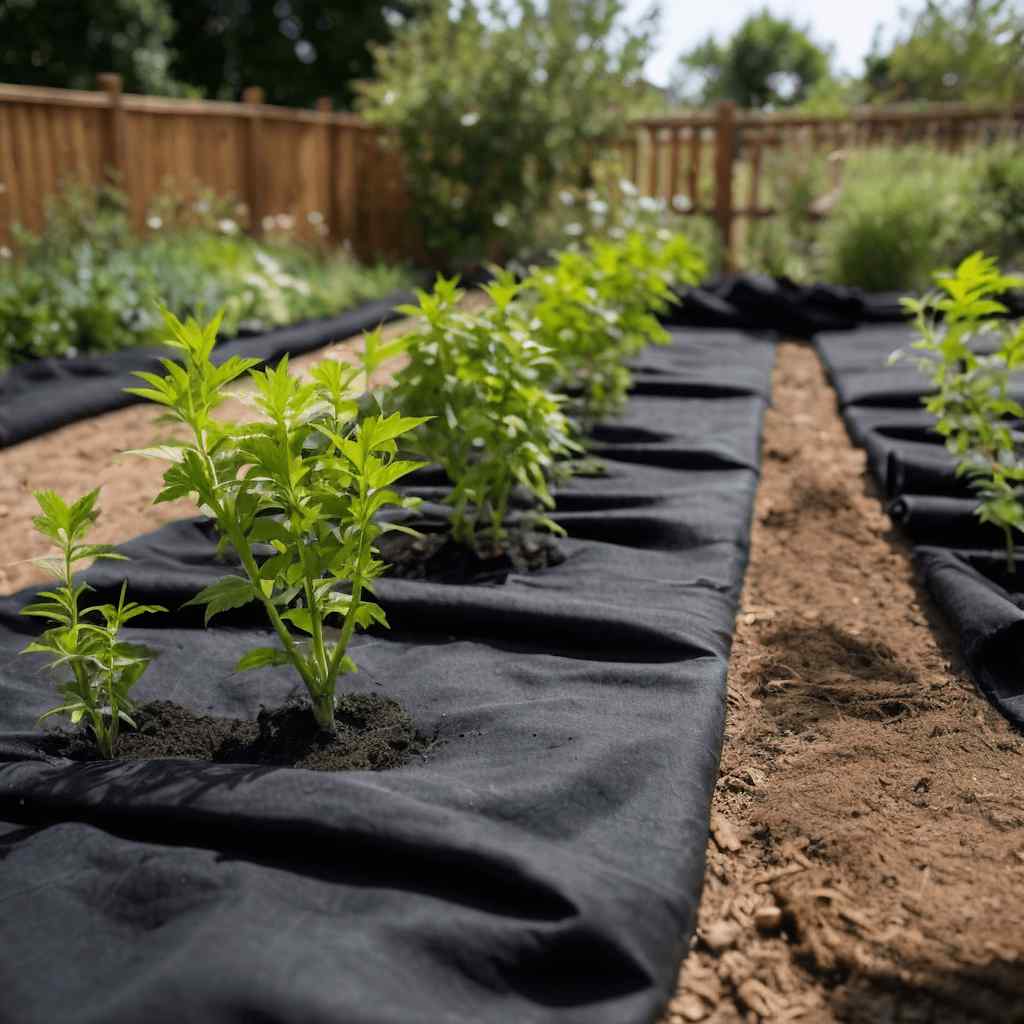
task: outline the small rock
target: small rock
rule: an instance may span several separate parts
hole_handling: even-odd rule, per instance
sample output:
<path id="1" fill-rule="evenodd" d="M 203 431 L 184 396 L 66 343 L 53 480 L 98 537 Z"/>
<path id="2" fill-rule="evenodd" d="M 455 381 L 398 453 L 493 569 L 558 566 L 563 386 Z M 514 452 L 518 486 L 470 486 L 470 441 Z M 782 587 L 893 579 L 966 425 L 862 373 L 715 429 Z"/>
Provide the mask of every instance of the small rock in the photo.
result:
<path id="1" fill-rule="evenodd" d="M 778 932 L 782 923 L 782 911 L 776 905 L 768 905 L 758 909 L 754 915 L 754 923 L 759 932 L 765 934 L 773 934 Z"/>
<path id="2" fill-rule="evenodd" d="M 716 814 L 711 817 L 711 831 L 717 845 L 724 852 L 736 852 L 741 849 L 742 843 L 734 826 L 727 820 Z"/>
<path id="3" fill-rule="evenodd" d="M 739 936 L 739 926 L 732 922 L 724 920 L 714 922 L 701 932 L 705 944 L 714 952 L 720 953 L 732 947 L 736 942 Z"/>
<path id="4" fill-rule="evenodd" d="M 696 1022 L 704 1020 L 708 1016 L 708 1011 L 702 999 L 694 994 L 688 993 L 670 1001 L 668 1008 L 672 1017 L 677 1017 L 683 1021 Z"/>

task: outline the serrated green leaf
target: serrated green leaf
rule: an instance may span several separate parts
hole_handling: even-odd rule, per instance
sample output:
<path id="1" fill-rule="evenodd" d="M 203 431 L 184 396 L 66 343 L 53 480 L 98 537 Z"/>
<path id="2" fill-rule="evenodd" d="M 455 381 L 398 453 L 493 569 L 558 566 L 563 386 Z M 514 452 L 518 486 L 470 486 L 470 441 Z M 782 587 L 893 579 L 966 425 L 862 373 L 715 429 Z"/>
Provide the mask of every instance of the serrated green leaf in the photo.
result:
<path id="1" fill-rule="evenodd" d="M 233 670 L 234 672 L 239 673 L 266 667 L 290 664 L 290 660 L 285 652 L 278 648 L 263 647 L 250 650 L 238 661 Z"/>
<path id="2" fill-rule="evenodd" d="M 204 625 L 207 625 L 213 616 L 222 612 L 244 606 L 254 600 L 257 596 L 251 583 L 247 578 L 236 576 L 226 576 L 204 589 L 197 595 L 182 606 L 206 605 Z"/>

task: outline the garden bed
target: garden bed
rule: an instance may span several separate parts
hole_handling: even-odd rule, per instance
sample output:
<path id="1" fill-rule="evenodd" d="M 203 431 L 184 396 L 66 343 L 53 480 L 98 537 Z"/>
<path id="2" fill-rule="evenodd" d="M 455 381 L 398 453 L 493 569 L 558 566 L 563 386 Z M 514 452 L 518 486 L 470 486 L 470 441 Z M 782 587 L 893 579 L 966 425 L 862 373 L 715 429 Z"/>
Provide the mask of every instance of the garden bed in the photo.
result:
<path id="1" fill-rule="evenodd" d="M 1024 743 L 976 692 L 957 654 L 958 639 L 915 581 L 906 540 L 892 528 L 861 453 L 848 441 L 820 366 L 809 347 L 786 344 L 781 348 L 766 425 L 750 565 L 730 663 L 726 742 L 715 794 L 699 928 L 664 1021 L 1004 1021 L 1023 997 L 1018 960 L 1024 953 L 1024 921 L 1005 896 L 1024 880 L 1024 807 L 1016 786 Z M 498 589 L 392 580 L 396 635 L 367 638 L 358 655 L 374 654 L 359 684 L 380 695 L 408 671 L 408 697 L 422 735 L 441 746 L 412 755 L 421 782 L 391 795 L 422 824 L 452 758 L 496 757 L 518 795 L 512 818 L 470 778 L 458 813 L 483 813 L 509 849 L 498 861 L 474 841 L 454 852 L 440 837 L 462 828 L 447 814 L 420 853 L 428 876 L 446 887 L 396 902 L 393 888 L 413 873 L 392 856 L 389 877 L 363 875 L 357 884 L 381 899 L 363 910 L 380 923 L 413 907 L 424 945 L 414 942 L 416 970 L 450 971 L 451 961 L 425 951 L 450 946 L 455 928 L 511 952 L 519 949 L 509 913 L 485 902 L 514 881 L 517 900 L 533 906 L 538 890 L 525 888 L 522 832 L 547 838 L 546 869 L 567 885 L 605 855 L 599 834 L 628 819 L 638 845 L 615 852 L 613 872 L 601 874 L 607 898 L 630 889 L 638 873 L 625 863 L 658 863 L 650 892 L 663 892 L 666 877 L 696 893 L 700 814 L 679 806 L 679 793 L 655 809 L 634 803 L 648 775 L 685 763 L 711 719 L 665 721 L 653 763 L 624 725 L 655 697 L 656 717 L 681 698 L 674 685 L 636 693 L 599 727 L 584 729 L 563 684 L 581 684 L 593 659 L 574 627 L 569 598 L 607 578 L 668 577 L 666 550 L 694 544 L 693 517 L 723 518 L 713 496 L 737 466 L 757 463 L 735 413 L 764 372 L 711 344 L 681 345 L 642 360 L 637 405 L 597 432 L 600 457 L 612 460 L 609 479 L 577 480 L 559 496 L 569 572 L 511 573 Z M 197 774 L 172 783 L 141 761 L 129 776 L 136 789 L 128 829 L 104 818 L 104 801 L 125 788 L 93 765 L 92 796 L 72 814 L 63 785 L 35 791 L 50 807 L 92 823 L 45 828 L 50 856 L 71 857 L 79 848 L 139 879 L 139 853 L 152 857 L 150 894 L 171 893 L 167 921 L 198 911 L 187 893 L 206 889 L 211 906 L 223 898 L 223 881 L 198 850 L 190 854 L 184 889 L 172 887 L 167 831 L 150 824 L 153 814 L 168 813 L 190 836 L 198 821 L 249 886 L 283 870 L 289 899 L 298 897 L 293 856 L 279 836 L 300 828 L 278 820 L 269 842 L 259 803 L 250 803 L 252 825 L 267 853 L 254 867 L 248 834 L 232 839 L 227 821 L 238 810 L 215 805 Z M 596 935 L 573 914 L 560 925 L 544 910 L 531 928 L 548 955 L 510 975 L 506 961 L 479 983 L 517 1001 L 516 1019 L 648 1019 L 659 982 L 632 977 L 643 996 L 608 994 L 574 1014 L 640 947 L 583 948 L 569 935 Z M 128 409 L 57 431 L 0 454 L 11 470 L 4 537 L 27 537 L 27 511 L 13 505 L 31 487 L 57 483 L 71 470 L 90 482 L 127 435 L 148 434 L 151 409 Z M 210 541 L 202 532 L 142 552 L 155 580 L 193 593 Z M 439 701 L 467 668 L 478 671 L 471 722 L 418 708 L 438 695 L 412 671 L 441 649 L 452 652 Z M 555 690 L 549 713 L 519 728 L 511 745 L 494 741 L 498 704 L 488 696 L 495 661 L 499 675 L 529 697 Z M 365 823 L 354 831 L 332 808 L 318 833 L 381 860 L 381 828 L 358 786 Z M 602 659 L 598 687 L 609 696 L 614 673 L 627 682 L 670 671 L 655 637 L 645 633 L 643 663 Z M 861 407 L 881 436 L 916 445 L 921 415 L 908 398 L 902 408 Z M 286 801 L 266 769 L 225 765 L 217 782 Z M 240 677 L 223 697 L 230 715 L 252 714 L 267 695 L 257 677 Z M 230 650 L 194 645 L 208 635 L 189 629 L 189 653 L 199 667 L 244 647 L 244 621 L 220 634 Z M 615 751 L 617 782 L 597 804 L 585 780 L 595 768 L 594 744 Z M 529 784 L 531 767 L 545 765 L 572 749 L 573 780 L 551 790 Z M 129 509 L 113 503 L 110 540 L 156 524 L 141 498 Z M 152 494 L 154 483 L 132 475 L 138 463 L 122 463 L 108 471 L 108 492 Z M 9 817 L 9 862 L 34 829 L 32 800 Z M 603 618 L 583 631 L 605 643 L 632 645 L 641 635 Z M 648 604 L 615 582 L 596 599 L 620 620 L 629 604 Z M 294 1007 L 271 979 L 258 990 L 267 1011 L 287 1020 Z M 702 428 L 681 444 L 674 415 L 681 391 Z M 488 866 L 470 906 L 448 913 L 482 855 Z M 580 837 L 584 868 L 548 830 L 553 820 Z M 708 483 L 694 505 L 672 484 L 679 470 Z M 350 891 L 355 879 L 339 869 L 310 863 L 310 873 Z M 603 922 L 620 921 L 621 896 L 589 904 Z M 374 980 L 381 1001 L 405 1007 L 398 985 Z M 594 542 L 624 558 L 592 564 L 582 555 Z M 544 638 L 544 666 L 521 642 L 525 634 Z M 724 581 L 698 570 L 694 586 L 720 591 Z M 711 398 L 706 388 L 727 377 L 733 397 Z M 467 1007 L 482 991 L 460 985 L 456 997 Z M 28 582 L 27 570 L 16 566 L 8 590 Z M 454 619 L 465 637 L 457 642 L 441 634 Z M 865 353 L 837 344 L 854 365 Z M 406 653 L 396 659 L 382 655 L 394 642 Z M 189 687 L 178 681 L 170 696 L 185 699 Z M 514 594 L 511 617 L 498 594 Z M 8 738 L 5 753 L 25 753 Z"/>
<path id="2" fill-rule="evenodd" d="M 2 789 L 6 899 L 31 901 L 32 913 L 11 913 L 4 946 L 25 951 L 18 974 L 5 977 L 11 1003 L 44 1020 L 69 1004 L 114 1020 L 159 1015 L 172 988 L 176 1016 L 261 1015 L 280 1020 L 351 1019 L 375 1005 L 388 1020 L 649 1020 L 669 992 L 681 940 L 689 930 L 701 883 L 705 827 L 722 721 L 725 670 L 758 465 L 757 439 L 773 351 L 770 343 L 729 332 L 687 333 L 667 350 L 645 356 L 619 441 L 602 442 L 607 473 L 566 484 L 564 562 L 539 572 L 511 572 L 503 586 L 467 586 L 385 578 L 376 585 L 393 630 L 364 635 L 353 647 L 362 671 L 347 680 L 359 693 L 396 697 L 434 746 L 397 771 L 377 773 L 303 773 L 251 765 L 152 760 L 76 766 L 41 752 L 33 727 L 42 685 L 25 659 L 14 661 L 27 625 L 10 599 L 3 610 L 4 723 Z M 183 615 L 155 616 L 133 634 L 161 652 L 137 689 L 214 715 L 248 716 L 288 695 L 275 671 L 231 675 L 238 654 L 267 632 L 241 608 L 215 630 Z M 222 571 L 203 523 L 175 522 L 126 546 L 131 562 L 94 566 L 89 575 L 101 598 L 127 573 L 133 598 L 176 607 Z M 44 951 L 56 951 L 91 971 L 55 979 Z M 58 870 L 71 880 L 59 889 L 39 890 L 29 879 Z M 38 460 L 62 432 L 32 442 Z M 45 986 L 24 965 L 48 962 Z M 699 366 L 708 379 L 694 398 L 692 377 Z M 102 915 L 80 909 L 84 892 Z M 67 937 L 89 933 L 88 950 Z M 131 985 L 120 984 L 131 956 Z"/>

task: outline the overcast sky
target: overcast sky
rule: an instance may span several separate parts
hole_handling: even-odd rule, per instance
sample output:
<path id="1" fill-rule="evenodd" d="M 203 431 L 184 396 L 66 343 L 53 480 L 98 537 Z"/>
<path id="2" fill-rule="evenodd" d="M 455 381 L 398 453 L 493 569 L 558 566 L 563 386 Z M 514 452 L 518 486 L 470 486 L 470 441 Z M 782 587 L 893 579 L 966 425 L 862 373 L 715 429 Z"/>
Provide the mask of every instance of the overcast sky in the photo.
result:
<path id="1" fill-rule="evenodd" d="M 728 38 L 747 16 L 767 6 L 773 14 L 792 18 L 800 24 L 810 26 L 812 38 L 820 44 L 832 44 L 835 53 L 834 66 L 837 71 L 861 73 L 863 56 L 869 51 L 875 27 L 881 23 L 889 36 L 899 23 L 898 9 L 903 5 L 891 0 L 753 0 L 661 0 L 662 29 L 657 50 L 648 65 L 647 76 L 653 83 L 667 85 L 672 66 L 679 55 L 713 33 L 721 42 Z M 629 15 L 635 19 L 650 7 L 650 0 L 628 0 Z M 922 4 L 911 4 L 914 9 Z"/>

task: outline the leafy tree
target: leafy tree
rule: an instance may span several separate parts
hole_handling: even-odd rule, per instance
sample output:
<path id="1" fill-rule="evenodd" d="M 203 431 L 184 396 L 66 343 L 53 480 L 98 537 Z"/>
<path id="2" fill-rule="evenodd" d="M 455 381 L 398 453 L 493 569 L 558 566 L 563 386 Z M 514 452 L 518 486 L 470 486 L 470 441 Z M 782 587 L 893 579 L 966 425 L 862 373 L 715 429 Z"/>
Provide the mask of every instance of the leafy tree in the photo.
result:
<path id="1" fill-rule="evenodd" d="M 654 24 L 654 12 L 634 29 L 623 24 L 624 0 L 464 0 L 458 8 L 444 0 L 423 0 L 421 13 L 397 34 L 393 44 L 375 48 L 377 78 L 362 87 L 362 109 L 369 119 L 394 130 L 402 150 L 414 205 L 422 220 L 428 245 L 440 261 L 452 265 L 482 257 L 530 236 L 536 215 L 548 205 L 558 183 L 585 181 L 594 147 L 621 129 L 626 109 L 639 86 Z"/>
<path id="2" fill-rule="evenodd" d="M 285 105 L 309 106 L 320 96 L 330 96 L 339 108 L 351 107 L 354 81 L 372 74 L 373 60 L 367 44 L 388 42 L 395 28 L 413 13 L 414 3 L 409 0 L 277 0 L 273 3 L 244 0 L 169 0 L 177 27 L 173 37 L 175 75 L 199 87 L 209 97 L 236 99 L 247 85 L 260 85 L 265 89 L 268 101 Z"/>
<path id="3" fill-rule="evenodd" d="M 790 106 L 802 102 L 816 85 L 829 76 L 830 53 L 811 40 L 806 29 L 785 18 L 777 18 L 765 9 L 747 18 L 728 42 L 720 44 L 711 36 L 680 57 L 671 85 L 676 101 L 701 105 L 724 99 L 733 100 L 744 108 L 769 108 Z"/>
<path id="4" fill-rule="evenodd" d="M 903 10 L 903 29 L 887 53 L 883 48 L 880 35 L 876 34 L 871 53 L 865 59 L 865 85 L 870 98 L 879 101 L 1009 101 L 1024 95 L 1024 11 L 1011 0 L 929 0 L 917 13 Z"/>
<path id="5" fill-rule="evenodd" d="M 97 71 L 113 71 L 122 74 L 127 91 L 179 95 L 185 88 L 172 77 L 170 41 L 175 27 L 167 0 L 6 0 L 0 4 L 0 80 L 31 85 L 85 89 L 94 89 Z"/>

